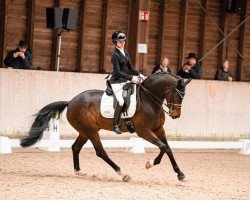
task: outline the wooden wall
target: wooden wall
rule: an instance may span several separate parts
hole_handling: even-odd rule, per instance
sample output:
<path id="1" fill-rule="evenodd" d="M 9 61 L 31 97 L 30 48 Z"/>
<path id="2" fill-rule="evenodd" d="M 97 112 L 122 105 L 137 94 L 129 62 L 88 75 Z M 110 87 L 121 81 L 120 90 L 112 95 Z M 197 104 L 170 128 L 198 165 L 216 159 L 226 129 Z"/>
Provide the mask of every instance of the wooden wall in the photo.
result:
<path id="1" fill-rule="evenodd" d="M 112 71 L 112 66 L 110 58 L 113 47 L 111 40 L 112 33 L 116 30 L 124 31 L 128 37 L 127 47 L 130 53 L 131 58 L 137 69 L 147 75 L 151 74 L 152 68 L 165 56 L 169 57 L 172 70 L 175 74 L 180 67 L 186 60 L 185 58 L 189 52 L 195 52 L 201 58 L 205 55 L 219 42 L 237 26 L 248 17 L 250 6 L 247 0 L 244 12 L 231 14 L 225 13 L 225 8 L 226 0 L 132 0 L 46 0 L 42 1 L 34 0 L 2 0 L 0 3 L 0 31 L 1 35 L 0 40 L 0 61 L 2 62 L 8 51 L 16 47 L 20 39 L 27 38 L 33 53 L 33 69 L 50 70 L 55 70 L 56 60 L 57 32 L 46 28 L 46 7 L 50 7 L 59 6 L 63 8 L 72 8 L 78 11 L 78 19 L 76 31 L 64 32 L 62 36 L 62 44 L 60 70 L 65 71 L 108 73 Z M 219 46 L 201 61 L 203 68 L 203 79 L 214 79 L 216 71 L 224 59 L 228 58 L 230 62 L 232 72 L 237 80 L 250 81 L 250 18 Z M 146 10 L 150 11 L 150 20 L 145 22 L 138 20 L 138 16 L 139 10 Z M 138 54 L 137 49 L 137 43 L 146 43 L 148 46 L 148 54 Z M 207 16 L 200 6 L 199 3 L 205 8 L 212 19 Z M 213 20 L 218 26 L 214 25 Z M 242 55 L 240 57 L 237 51 Z"/>

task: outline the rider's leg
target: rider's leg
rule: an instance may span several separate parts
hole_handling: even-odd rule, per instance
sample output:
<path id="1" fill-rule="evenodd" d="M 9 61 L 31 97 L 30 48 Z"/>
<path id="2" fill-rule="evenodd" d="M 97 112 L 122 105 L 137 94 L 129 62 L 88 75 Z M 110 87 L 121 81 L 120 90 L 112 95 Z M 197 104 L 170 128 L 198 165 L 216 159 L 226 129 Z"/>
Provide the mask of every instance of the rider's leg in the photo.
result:
<path id="1" fill-rule="evenodd" d="M 113 127 L 114 125 L 114 130 L 117 134 L 121 134 L 123 132 L 121 132 L 119 127 L 120 123 L 120 118 L 122 110 L 124 104 L 124 100 L 122 96 L 123 89 L 122 88 L 125 83 L 119 83 L 117 84 L 111 84 L 111 86 L 115 95 L 116 98 L 118 102 L 115 108 L 114 116 Z"/>

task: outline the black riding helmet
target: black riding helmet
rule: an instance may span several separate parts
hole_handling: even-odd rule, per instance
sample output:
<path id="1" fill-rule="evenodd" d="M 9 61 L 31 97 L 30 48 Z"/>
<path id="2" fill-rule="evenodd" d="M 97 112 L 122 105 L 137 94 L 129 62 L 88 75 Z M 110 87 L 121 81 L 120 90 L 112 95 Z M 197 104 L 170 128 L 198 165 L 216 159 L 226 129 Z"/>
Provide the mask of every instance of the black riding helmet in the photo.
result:
<path id="1" fill-rule="evenodd" d="M 121 41 L 125 41 L 127 39 L 125 34 L 123 32 L 119 31 L 115 31 L 112 35 L 112 41 L 114 42 Z"/>

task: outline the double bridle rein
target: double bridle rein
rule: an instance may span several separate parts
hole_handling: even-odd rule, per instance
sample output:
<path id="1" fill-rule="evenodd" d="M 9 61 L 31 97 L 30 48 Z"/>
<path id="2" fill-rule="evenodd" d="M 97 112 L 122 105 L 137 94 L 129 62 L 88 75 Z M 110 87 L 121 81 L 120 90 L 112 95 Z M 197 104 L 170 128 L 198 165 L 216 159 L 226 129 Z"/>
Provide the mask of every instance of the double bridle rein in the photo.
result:
<path id="1" fill-rule="evenodd" d="M 162 107 L 161 104 L 162 100 L 161 100 L 154 94 L 146 88 L 141 84 L 139 84 L 139 88 L 140 86 L 146 93 L 156 104 L 157 105 L 160 107 Z M 173 112 L 173 108 L 181 108 L 182 106 L 182 104 L 177 104 L 173 102 L 168 102 L 163 104 L 169 108 L 169 111 L 167 111 L 163 109 L 165 113 L 167 113 L 170 117 Z M 177 87 L 177 83 L 174 83 L 172 87 L 165 95 L 169 94 L 172 90 L 175 90 L 181 99 L 183 99 L 185 94 L 185 90 L 184 92 L 180 91 Z"/>

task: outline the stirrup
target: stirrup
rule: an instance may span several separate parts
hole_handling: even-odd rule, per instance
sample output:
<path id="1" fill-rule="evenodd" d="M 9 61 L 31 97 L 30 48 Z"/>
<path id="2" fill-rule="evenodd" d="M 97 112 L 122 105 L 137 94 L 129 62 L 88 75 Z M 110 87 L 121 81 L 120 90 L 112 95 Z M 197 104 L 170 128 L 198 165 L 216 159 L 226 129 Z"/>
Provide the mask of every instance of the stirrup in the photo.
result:
<path id="1" fill-rule="evenodd" d="M 114 125 L 114 130 L 116 134 L 122 134 L 121 130 L 120 129 L 118 124 Z"/>

